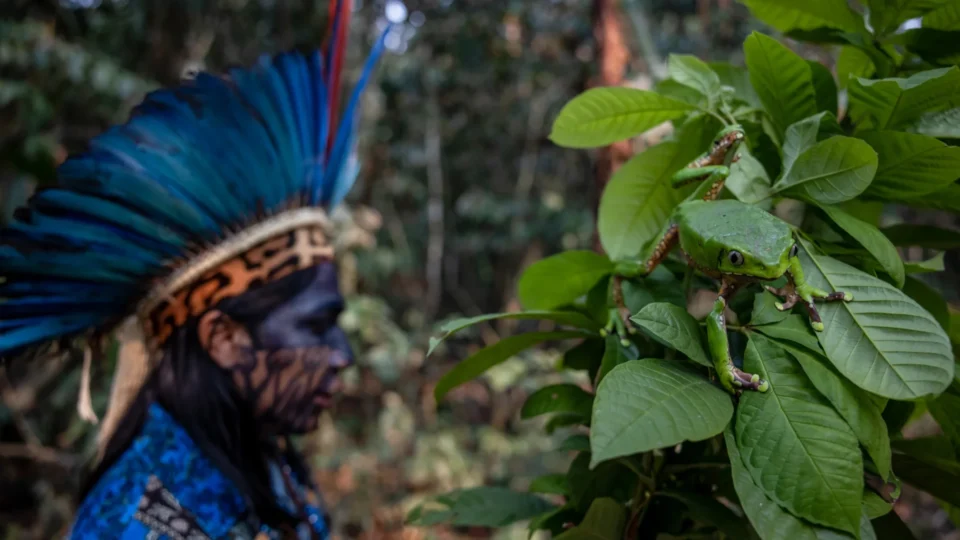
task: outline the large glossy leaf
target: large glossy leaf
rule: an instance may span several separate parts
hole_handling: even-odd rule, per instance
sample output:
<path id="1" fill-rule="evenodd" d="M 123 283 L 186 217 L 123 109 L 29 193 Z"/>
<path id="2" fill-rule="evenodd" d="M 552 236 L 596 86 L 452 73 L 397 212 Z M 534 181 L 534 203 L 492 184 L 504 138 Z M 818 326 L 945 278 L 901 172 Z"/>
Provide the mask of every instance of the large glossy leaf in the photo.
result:
<path id="1" fill-rule="evenodd" d="M 762 21 L 783 32 L 796 29 L 808 30 L 823 27 L 835 28 L 852 32 L 859 32 L 863 25 L 845 3 L 828 0 L 813 0 L 802 2 L 797 2 L 789 0 L 742 0 L 750 9 L 751 13 Z"/>
<path id="2" fill-rule="evenodd" d="M 879 157 L 878 167 L 873 181 L 865 193 L 867 196 L 896 201 L 906 197 L 915 197 L 944 189 L 960 177 L 960 147 L 952 147 L 932 137 L 918 134 L 889 131 L 877 131 L 863 134 L 862 138 L 876 151 Z"/>
<path id="3" fill-rule="evenodd" d="M 887 34 L 893 32 L 905 21 L 919 17 L 941 5 L 945 4 L 947 0 L 867 0 L 870 8 L 870 22 L 875 32 L 879 35 Z"/>
<path id="4" fill-rule="evenodd" d="M 877 228 L 848 214 L 839 208 L 827 205 L 820 207 L 834 223 L 852 237 L 874 257 L 886 273 L 890 275 L 899 289 L 903 286 L 905 275 L 903 263 L 896 248 Z"/>
<path id="5" fill-rule="evenodd" d="M 822 354 L 823 351 L 811 327 L 807 315 L 791 314 L 788 317 L 774 324 L 760 326 L 755 329 L 766 336 L 774 339 L 778 341 L 785 341 L 799 346 L 818 354 Z"/>
<path id="6" fill-rule="evenodd" d="M 408 522 L 415 525 L 428 526 L 443 524 L 458 526 L 503 527 L 519 521 L 524 521 L 556 507 L 539 496 L 529 493 L 517 492 L 509 489 L 496 487 L 477 487 L 472 488 L 456 490 L 437 497 L 432 501 L 416 507 L 407 517 Z"/>
<path id="7" fill-rule="evenodd" d="M 943 2 L 941 6 L 936 9 L 925 14 L 922 20 L 922 27 L 939 30 L 960 30 L 960 5 L 956 2 Z"/>
<path id="8" fill-rule="evenodd" d="M 960 231 L 945 229 L 930 225 L 902 223 L 881 229 L 882 233 L 896 246 L 917 246 L 930 249 L 947 250 L 960 248 Z"/>
<path id="9" fill-rule="evenodd" d="M 776 308 L 777 300 L 775 296 L 767 292 L 755 294 L 753 307 L 749 322 L 750 326 L 759 326 L 773 324 L 777 323 L 787 318 L 790 312 L 786 311 L 781 311 Z"/>
<path id="10" fill-rule="evenodd" d="M 749 72 L 745 67 L 734 65 L 728 62 L 711 62 L 708 65 L 718 76 L 722 84 L 733 89 L 735 98 L 742 101 L 751 106 L 760 109 L 762 105 L 749 79 Z"/>
<path id="11" fill-rule="evenodd" d="M 630 320 L 661 344 L 679 351 L 695 362 L 707 367 L 712 367 L 712 363 L 703 349 L 699 324 L 685 309 L 669 303 L 659 302 L 647 305 Z"/>
<path id="12" fill-rule="evenodd" d="M 770 116 L 777 130 L 778 135 L 782 136 L 789 125 L 817 113 L 817 105 L 811 70 L 807 62 L 776 40 L 768 36 L 754 32 L 744 42 L 744 51 L 751 82 Z"/>
<path id="13" fill-rule="evenodd" d="M 854 536 L 815 525 L 795 516 L 783 508 L 767 496 L 762 488 L 756 483 L 744 464 L 739 450 L 733 429 L 729 427 L 723 432 L 731 465 L 731 470 L 734 486 L 745 514 L 762 540 L 778 540 L 782 539 L 799 540 L 826 540 L 830 538 L 852 538 Z"/>
<path id="14" fill-rule="evenodd" d="M 690 55 L 671 54 L 668 60 L 668 74 L 671 79 L 683 85 L 693 89 L 706 98 L 707 108 L 712 110 L 720 95 L 721 83 L 718 75 L 711 70 L 709 66 L 697 57 Z"/>
<path id="15" fill-rule="evenodd" d="M 855 534 L 859 527 L 861 510 L 860 501 L 863 488 L 862 461 L 856 436 L 844 420 L 816 389 L 798 365 L 774 342 L 757 334 L 751 334 L 744 361 L 745 369 L 759 375 L 770 382 L 770 389 L 766 393 L 748 392 L 741 396 L 735 423 L 736 442 L 743 462 L 753 479 L 767 495 L 792 513 L 809 521 Z"/>
<path id="16" fill-rule="evenodd" d="M 578 454 L 569 467 L 567 476 L 571 491 L 568 501 L 582 512 L 586 512 L 592 503 L 598 498 L 609 497 L 624 501 L 636 492 L 637 477 L 627 466 L 620 461 L 609 461 L 593 466 L 590 452 L 583 452 Z"/>
<path id="17" fill-rule="evenodd" d="M 859 78 L 852 80 L 849 86 L 850 115 L 860 128 L 887 129 L 896 129 L 910 124 L 918 119 L 922 114 L 941 110 L 949 106 L 955 98 L 960 82 L 960 69 L 954 67 L 922 71 L 907 78 L 865 79 Z"/>
<path id="18" fill-rule="evenodd" d="M 605 497 L 594 500 L 581 523 L 557 536 L 556 540 L 621 540 L 628 516 L 625 507 L 614 499 Z"/>
<path id="19" fill-rule="evenodd" d="M 555 331 L 553 332 L 533 332 L 507 337 L 496 343 L 477 352 L 459 363 L 439 380 L 434 390 L 435 399 L 439 402 L 452 389 L 480 375 L 489 369 L 505 361 L 516 354 L 539 343 L 556 340 L 573 339 L 584 336 L 583 332 L 567 331 Z"/>
<path id="20" fill-rule="evenodd" d="M 430 345 L 427 355 L 431 354 L 441 342 L 463 329 L 478 323 L 494 320 L 507 319 L 536 320 L 549 320 L 558 324 L 591 330 L 598 330 L 600 325 L 582 313 L 574 311 L 553 311 L 541 310 L 539 311 L 529 311 L 488 314 L 474 317 L 454 319 L 442 324 L 439 330 L 443 334 L 438 338 L 430 338 Z"/>
<path id="21" fill-rule="evenodd" d="M 840 136 L 835 136 L 822 141 L 803 152 L 796 160 L 790 169 L 773 187 L 774 191 L 821 204 L 835 204 L 852 199 L 867 189 L 877 169 L 878 159 L 876 152 L 863 140 Z"/>
<path id="22" fill-rule="evenodd" d="M 545 493 L 550 494 L 565 495 L 569 494 L 569 486 L 566 475 L 561 473 L 549 474 L 538 477 L 531 482 L 528 491 L 532 493 Z"/>
<path id="23" fill-rule="evenodd" d="M 633 258 L 638 255 L 646 244 L 659 234 L 673 209 L 689 193 L 689 189 L 675 189 L 670 184 L 670 176 L 697 156 L 696 150 L 685 146 L 685 141 L 670 141 L 656 145 L 633 157 L 614 174 L 605 188 L 598 209 L 598 233 L 604 249 L 613 260 Z"/>
<path id="24" fill-rule="evenodd" d="M 854 297 L 853 302 L 833 302 L 817 304 L 826 330 L 817 334 L 827 356 L 840 372 L 858 386 L 873 393 L 892 399 L 907 400 L 941 392 L 949 385 L 954 373 L 954 361 L 948 338 L 935 319 L 901 291 L 882 281 L 834 259 L 812 252 L 811 244 L 801 241 L 804 248 L 800 255 L 806 278 L 813 285 L 826 290 L 851 293 Z"/>
<path id="25" fill-rule="evenodd" d="M 842 46 L 838 57 L 836 67 L 839 88 L 843 89 L 847 88 L 849 81 L 852 77 L 861 77 L 868 78 L 873 75 L 875 71 L 875 67 L 869 55 L 860 48 L 853 46 Z"/>
<path id="26" fill-rule="evenodd" d="M 912 207 L 943 210 L 960 213 L 960 184 L 953 184 L 942 190 L 919 197 L 913 197 L 903 200 L 902 203 Z"/>
<path id="27" fill-rule="evenodd" d="M 598 281 L 612 272 L 613 264 L 609 258 L 592 251 L 576 250 L 565 252 L 537 261 L 525 269 L 518 283 L 518 294 L 522 304 L 529 309 L 538 310 L 552 309 L 567 304 L 588 293 Z"/>
<path id="28" fill-rule="evenodd" d="M 600 363 L 599 370 L 594 379 L 597 385 L 615 367 L 628 361 L 638 359 L 639 352 L 635 344 L 631 344 L 625 347 L 618 336 L 615 334 L 610 334 L 605 337 L 605 346 Z"/>
<path id="29" fill-rule="evenodd" d="M 654 92 L 622 87 L 593 88 L 577 96 L 563 107 L 554 123 L 550 138 L 555 143 L 561 146 L 576 148 L 586 148 L 599 147 L 637 135 L 666 121 L 678 118 L 694 109 L 692 105 L 660 95 Z"/>
<path id="30" fill-rule="evenodd" d="M 891 451 L 889 434 L 882 416 L 882 408 L 863 391 L 844 378 L 831 366 L 826 358 L 788 343 L 779 344 L 799 363 L 814 386 L 833 406 L 845 420 L 867 451 L 882 477 L 889 477 L 891 465 Z"/>
<path id="31" fill-rule="evenodd" d="M 945 270 L 944 259 L 944 253 L 941 252 L 929 259 L 923 261 L 909 262 L 904 264 L 904 269 L 907 274 L 929 273 L 943 272 Z"/>
<path id="32" fill-rule="evenodd" d="M 719 433 L 729 421 L 733 412 L 730 396 L 702 376 L 678 362 L 649 358 L 623 364 L 613 369 L 599 385 L 594 403 L 591 433 L 592 465 L 617 457 L 675 445 L 686 440 L 694 441 L 703 440 Z"/>

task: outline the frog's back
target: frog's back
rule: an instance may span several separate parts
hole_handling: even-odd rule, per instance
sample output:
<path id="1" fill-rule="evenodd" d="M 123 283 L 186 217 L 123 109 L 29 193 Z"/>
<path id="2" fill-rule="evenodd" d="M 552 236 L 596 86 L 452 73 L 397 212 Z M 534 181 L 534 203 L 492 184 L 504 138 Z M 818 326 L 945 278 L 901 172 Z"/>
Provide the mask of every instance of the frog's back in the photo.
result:
<path id="1" fill-rule="evenodd" d="M 696 200 L 682 203 L 675 212 L 676 222 L 680 229 L 680 239 L 681 249 L 697 261 L 705 262 L 717 257 L 710 246 L 723 246 L 748 253 L 754 258 L 772 265 L 779 261 L 785 249 L 789 249 L 793 242 L 791 230 L 786 223 L 760 208 L 734 200 L 705 201 Z"/>

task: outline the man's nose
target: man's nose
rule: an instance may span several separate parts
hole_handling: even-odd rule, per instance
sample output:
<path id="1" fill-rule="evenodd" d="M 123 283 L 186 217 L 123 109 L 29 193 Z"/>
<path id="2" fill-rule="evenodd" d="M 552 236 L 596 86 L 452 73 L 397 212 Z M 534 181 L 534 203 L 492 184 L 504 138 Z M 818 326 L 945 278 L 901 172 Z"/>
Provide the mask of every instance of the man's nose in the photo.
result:
<path id="1" fill-rule="evenodd" d="M 328 346 L 336 353 L 332 355 L 331 362 L 331 367 L 342 369 L 354 364 L 355 360 L 354 354 L 348 338 L 345 332 L 336 325 L 328 330 L 325 337 Z"/>

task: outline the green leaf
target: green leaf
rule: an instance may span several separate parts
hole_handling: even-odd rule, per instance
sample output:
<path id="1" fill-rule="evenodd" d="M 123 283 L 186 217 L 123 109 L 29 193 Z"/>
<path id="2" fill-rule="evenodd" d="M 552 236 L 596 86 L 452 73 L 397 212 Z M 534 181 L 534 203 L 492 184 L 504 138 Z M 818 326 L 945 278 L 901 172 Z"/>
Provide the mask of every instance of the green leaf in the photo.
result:
<path id="1" fill-rule="evenodd" d="M 523 305 L 530 309 L 538 310 L 551 309 L 567 304 L 588 293 L 594 285 L 613 271 L 613 263 L 605 256 L 592 251 L 574 250 L 565 252 L 537 261 L 525 269 L 518 283 L 518 295 Z"/>
<path id="2" fill-rule="evenodd" d="M 848 214 L 837 207 L 824 205 L 820 207 L 835 224 L 842 229 L 868 251 L 880 264 L 884 271 L 892 277 L 898 288 L 902 288 L 905 276 L 903 263 L 896 248 L 877 228 Z"/>
<path id="3" fill-rule="evenodd" d="M 681 101 L 697 108 L 706 107 L 707 103 L 707 98 L 693 88 L 685 85 L 673 79 L 665 79 L 659 82 L 653 87 L 654 91 L 663 96 Z"/>
<path id="4" fill-rule="evenodd" d="M 676 445 L 686 440 L 695 441 L 703 440 L 719 433 L 732 417 L 733 409 L 729 395 L 690 369 L 676 362 L 649 358 L 623 364 L 613 369 L 598 387 L 594 405 L 591 431 L 592 465 L 618 457 Z"/>
<path id="5" fill-rule="evenodd" d="M 610 257 L 615 260 L 629 259 L 638 255 L 646 243 L 657 236 L 675 206 L 684 199 L 688 191 L 675 189 L 670 185 L 669 178 L 695 156 L 685 151 L 678 142 L 671 141 L 659 144 L 635 156 L 616 171 L 605 188 L 599 205 L 597 226 L 601 244 Z"/>
<path id="6" fill-rule="evenodd" d="M 627 513 L 623 505 L 611 498 L 599 498 L 594 500 L 581 523 L 556 537 L 556 540 L 620 540 L 626 525 Z"/>
<path id="7" fill-rule="evenodd" d="M 813 253 L 810 244 L 800 241 L 804 248 L 800 255 L 807 281 L 812 285 L 828 291 L 842 291 L 854 295 L 854 301 L 821 303 L 817 306 L 826 329 L 817 335 L 827 356 L 840 372 L 858 386 L 875 394 L 892 399 L 906 400 L 942 392 L 953 377 L 954 370 L 952 354 L 947 336 L 933 317 L 902 292 L 888 284 L 829 257 Z"/>
<path id="8" fill-rule="evenodd" d="M 591 468 L 592 459 L 590 452 L 583 452 L 576 457 L 571 464 L 567 474 L 571 492 L 568 502 L 573 503 L 580 511 L 586 511 L 594 500 L 603 497 L 610 497 L 616 500 L 625 500 L 636 493 L 637 477 L 632 471 L 619 461 L 608 461 Z"/>
<path id="9" fill-rule="evenodd" d="M 565 352 L 562 358 L 561 366 L 565 369 L 582 370 L 588 371 L 592 380 L 600 366 L 600 362 L 605 350 L 605 339 L 586 339 L 581 343 L 571 348 Z"/>
<path id="10" fill-rule="evenodd" d="M 558 324 L 591 330 L 599 330 L 601 325 L 579 312 L 573 311 L 551 311 L 541 310 L 539 311 L 529 311 L 489 314 L 468 318 L 461 318 L 449 321 L 440 326 L 439 331 L 444 334 L 438 338 L 431 338 L 430 345 L 427 355 L 431 355 L 439 344 L 460 330 L 481 322 L 504 319 L 518 319 L 549 320 Z"/>
<path id="11" fill-rule="evenodd" d="M 851 81 L 849 86 L 850 116 L 858 125 L 858 129 L 895 129 L 908 125 L 919 118 L 923 113 L 938 111 L 950 106 L 960 86 L 960 70 L 956 67 L 921 71 L 907 78 L 866 79 L 858 78 Z"/>
<path id="12" fill-rule="evenodd" d="M 742 460 L 732 427 L 728 427 L 724 432 L 725 443 L 731 464 L 731 469 L 734 486 L 745 514 L 762 539 L 817 540 L 849 536 L 839 532 L 814 525 L 791 514 L 767 496 L 762 488 L 756 483 Z"/>
<path id="13" fill-rule="evenodd" d="M 875 519 L 886 514 L 892 510 L 892 505 L 884 500 L 876 493 L 869 489 L 865 489 L 863 501 L 863 511 L 865 516 L 871 519 Z"/>
<path id="14" fill-rule="evenodd" d="M 753 479 L 767 495 L 792 513 L 809 521 L 856 534 L 860 523 L 860 502 L 863 489 L 862 461 L 856 437 L 844 420 L 818 392 L 797 364 L 775 343 L 757 334 L 751 334 L 744 361 L 745 369 L 771 382 L 768 392 L 748 392 L 741 396 L 735 423 L 736 441 L 743 462 Z"/>
<path id="15" fill-rule="evenodd" d="M 907 278 L 902 291 L 914 300 L 929 313 L 930 313 L 945 331 L 949 331 L 950 317 L 948 307 L 946 302 L 941 294 L 931 286 L 912 276 Z"/>
<path id="16" fill-rule="evenodd" d="M 943 0 L 868 0 L 871 25 L 877 35 L 883 35 L 888 34 L 898 29 L 902 23 L 910 19 L 917 18 L 944 3 Z"/>
<path id="17" fill-rule="evenodd" d="M 905 482 L 953 505 L 960 505 L 960 490 L 956 489 L 960 482 L 960 467 L 955 458 L 946 459 L 944 456 L 938 455 L 932 449 L 916 442 L 928 442 L 914 440 L 905 442 L 916 443 L 907 448 L 900 442 L 894 444 L 893 466 L 900 479 Z"/>
<path id="18" fill-rule="evenodd" d="M 631 360 L 635 360 L 639 357 L 637 347 L 631 344 L 629 347 L 624 347 L 620 342 L 619 336 L 615 334 L 606 335 L 605 342 L 605 348 L 602 356 L 598 373 L 594 379 L 597 385 L 610 371 L 617 366 Z"/>
<path id="19" fill-rule="evenodd" d="M 960 449 L 960 382 L 954 381 L 948 389 L 938 397 L 927 401 L 928 409 L 930 413 L 940 426 L 943 432 L 950 440 L 956 448 Z"/>
<path id="20" fill-rule="evenodd" d="M 753 31 L 744 44 L 744 51 L 751 82 L 770 116 L 779 136 L 783 135 L 788 125 L 817 113 L 817 105 L 811 70 L 807 62 L 773 38 Z"/>
<path id="21" fill-rule="evenodd" d="M 566 438 L 557 449 L 559 451 L 589 452 L 590 448 L 590 443 L 589 436 L 582 434 L 574 434 Z"/>
<path id="22" fill-rule="evenodd" d="M 814 0 L 802 2 L 793 2 L 789 0 L 741 0 L 750 10 L 754 16 L 773 27 L 782 32 L 795 29 L 812 29 L 826 26 L 852 32 L 860 32 L 863 26 L 857 15 L 847 7 L 845 3 L 828 0 Z"/>
<path id="23" fill-rule="evenodd" d="M 742 148 L 740 152 L 740 158 L 731 168 L 731 172 L 725 183 L 725 187 L 742 202 L 749 204 L 755 204 L 771 197 L 773 193 L 771 189 L 771 180 L 766 170 L 747 148 Z"/>
<path id="24" fill-rule="evenodd" d="M 694 89 L 707 100 L 707 110 L 713 110 L 721 92 L 721 82 L 719 76 L 711 70 L 709 66 L 697 57 L 690 55 L 670 54 L 668 61 L 668 74 L 671 79 L 685 86 Z"/>
<path id="25" fill-rule="evenodd" d="M 689 104 L 648 91 L 621 87 L 603 87 L 590 89 L 576 97 L 563 107 L 553 125 L 550 139 L 558 145 L 573 148 L 589 148 L 600 147 L 638 135 L 664 122 L 678 118 L 695 108 Z"/>
<path id="26" fill-rule="evenodd" d="M 922 27 L 931 29 L 942 30 L 960 30 L 960 5 L 955 2 L 946 2 L 938 8 L 925 14 L 922 20 Z"/>
<path id="27" fill-rule="evenodd" d="M 541 388 L 528 397 L 521 410 L 521 419 L 527 419 L 549 413 L 564 413 L 581 415 L 587 420 L 590 416 L 593 400 L 593 395 L 587 392 L 576 384 L 561 384 L 549 385 Z"/>
<path id="28" fill-rule="evenodd" d="M 930 259 L 923 261 L 905 263 L 904 267 L 907 274 L 930 273 L 942 272 L 945 270 L 944 259 L 944 253 L 942 251 Z"/>
<path id="29" fill-rule="evenodd" d="M 792 124 L 787 128 L 782 149 L 783 155 L 783 171 L 789 171 L 800 155 L 818 142 L 823 139 L 823 135 L 843 133 L 834 114 L 829 112 L 822 112 L 803 119 Z"/>
<path id="30" fill-rule="evenodd" d="M 807 62 L 811 70 L 812 80 L 818 110 L 827 112 L 836 115 L 838 110 L 838 91 L 837 86 L 829 69 L 819 62 L 807 60 Z"/>
<path id="31" fill-rule="evenodd" d="M 916 246 L 930 249 L 945 250 L 960 248 L 960 231 L 945 229 L 930 225 L 902 223 L 881 229 L 882 233 L 896 246 Z"/>
<path id="32" fill-rule="evenodd" d="M 954 184 L 946 188 L 946 189 L 922 196 L 903 200 L 902 203 L 915 208 L 922 208 L 944 210 L 960 213 L 960 184 Z"/>
<path id="33" fill-rule="evenodd" d="M 452 491 L 418 507 L 408 515 L 408 523 L 414 525 L 429 526 L 441 524 L 456 526 L 503 527 L 521 521 L 527 520 L 554 508 L 552 504 L 538 496 L 497 487 L 477 487 Z"/>
<path id="34" fill-rule="evenodd" d="M 528 491 L 532 493 L 539 493 L 563 495 L 569 494 L 569 485 L 565 474 L 560 473 L 558 474 L 549 474 L 538 477 L 531 482 Z"/>
<path id="35" fill-rule="evenodd" d="M 555 415 L 554 415 L 549 419 L 544 427 L 545 432 L 549 435 L 552 435 L 557 429 L 574 426 L 580 426 L 584 424 L 583 416 L 578 414 L 560 413 Z"/>
<path id="36" fill-rule="evenodd" d="M 450 390 L 480 375 L 489 369 L 505 361 L 518 353 L 539 343 L 556 340 L 573 339 L 584 336 L 581 332 L 569 331 L 555 331 L 551 332 L 533 332 L 507 337 L 494 344 L 475 353 L 459 363 L 439 380 L 434 390 L 435 401 L 440 402 Z"/>
<path id="37" fill-rule="evenodd" d="M 775 324 L 760 326 L 754 329 L 768 337 L 773 338 L 779 341 L 787 341 L 805 348 L 819 354 L 823 354 L 823 350 L 820 345 L 811 327 L 807 316 L 791 314 L 783 320 Z"/>
<path id="38" fill-rule="evenodd" d="M 745 67 L 734 65 L 728 62 L 712 62 L 707 64 L 718 76 L 722 84 L 733 89 L 735 98 L 754 108 L 762 108 L 762 103 L 759 98 L 750 82 L 749 73 Z"/>
<path id="39" fill-rule="evenodd" d="M 720 531 L 729 538 L 744 539 L 749 537 L 748 529 L 742 519 L 731 511 L 728 507 L 711 497 L 695 493 L 667 491 L 660 491 L 655 495 L 667 497 L 680 501 L 686 506 L 692 518 L 700 522 L 713 525 Z"/>
<path id="40" fill-rule="evenodd" d="M 818 143 L 801 154 L 785 174 L 773 187 L 774 191 L 781 192 L 820 204 L 834 204 L 849 200 L 861 194 L 869 185 L 877 169 L 878 159 L 876 152 L 864 141 L 842 136 L 834 136 Z"/>
<path id="41" fill-rule="evenodd" d="M 629 319 L 645 331 L 650 336 L 663 345 L 677 350 L 685 355 L 693 361 L 707 367 L 713 367 L 712 363 L 703 349 L 699 324 L 686 310 L 672 304 L 659 302 L 647 305 L 636 314 Z"/>
<path id="42" fill-rule="evenodd" d="M 773 295 L 768 292 L 763 292 L 755 295 L 753 308 L 749 324 L 752 326 L 760 326 L 764 325 L 775 324 L 787 318 L 790 312 L 785 311 L 781 311 L 776 308 L 777 299 Z"/>
<path id="43" fill-rule="evenodd" d="M 838 57 L 836 67 L 839 84 L 839 88 L 847 88 L 850 79 L 857 77 L 869 78 L 874 74 L 876 69 L 869 55 L 860 48 L 853 46 L 842 46 Z"/>
<path id="44" fill-rule="evenodd" d="M 879 157 L 878 167 L 873 181 L 865 193 L 867 196 L 896 201 L 901 199 L 920 196 L 944 189 L 960 177 L 960 147 L 952 147 L 934 138 L 923 135 L 890 131 L 877 131 L 863 134 L 862 138 L 875 150 Z"/>
<path id="45" fill-rule="evenodd" d="M 781 343 L 780 345 L 800 364 L 803 370 L 816 389 L 831 403 L 836 411 L 842 416 L 869 454 L 881 476 L 885 478 L 890 477 L 891 455 L 890 440 L 886 425 L 882 416 L 882 410 L 865 392 L 848 381 L 837 373 L 826 358 L 811 353 L 803 349 Z"/>
<path id="46" fill-rule="evenodd" d="M 904 131 L 921 134 L 942 139 L 960 139 L 960 106 L 943 110 L 921 114 L 916 120 L 901 128 Z"/>

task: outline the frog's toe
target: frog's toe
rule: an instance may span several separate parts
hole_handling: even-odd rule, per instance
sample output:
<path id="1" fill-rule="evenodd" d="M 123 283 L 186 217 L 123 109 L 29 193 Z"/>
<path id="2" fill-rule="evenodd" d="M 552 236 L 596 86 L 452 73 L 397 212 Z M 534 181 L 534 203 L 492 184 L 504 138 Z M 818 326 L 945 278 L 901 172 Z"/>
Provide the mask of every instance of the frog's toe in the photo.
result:
<path id="1" fill-rule="evenodd" d="M 775 308 L 780 311 L 784 311 L 786 309 L 782 303 L 780 302 L 775 302 Z"/>
<path id="2" fill-rule="evenodd" d="M 854 297 L 851 293 L 847 293 L 845 292 L 841 294 L 843 295 L 843 301 L 848 302 L 853 301 Z"/>
<path id="3" fill-rule="evenodd" d="M 763 381 L 757 386 L 757 391 L 763 393 L 768 391 L 769 389 L 769 382 L 765 381 Z"/>
<path id="4" fill-rule="evenodd" d="M 815 331 L 820 332 L 824 331 L 825 327 L 822 321 L 811 321 L 812 326 Z"/>

